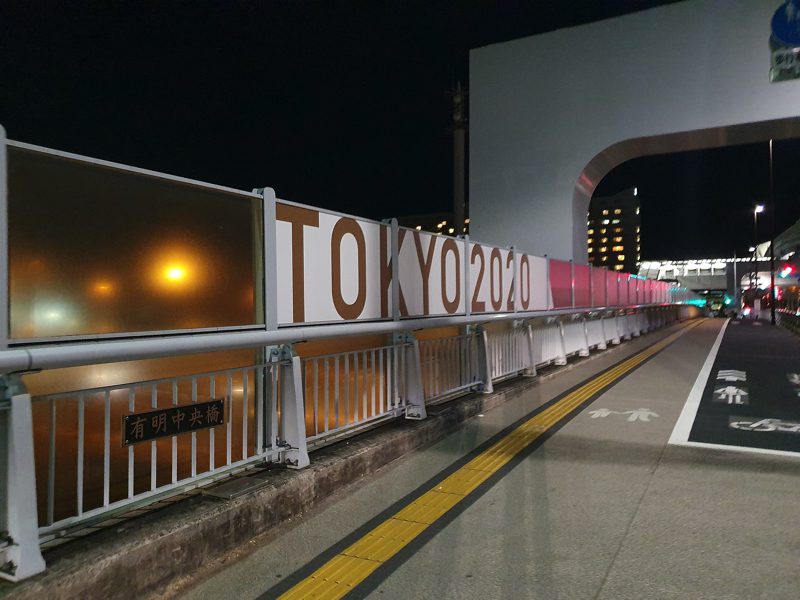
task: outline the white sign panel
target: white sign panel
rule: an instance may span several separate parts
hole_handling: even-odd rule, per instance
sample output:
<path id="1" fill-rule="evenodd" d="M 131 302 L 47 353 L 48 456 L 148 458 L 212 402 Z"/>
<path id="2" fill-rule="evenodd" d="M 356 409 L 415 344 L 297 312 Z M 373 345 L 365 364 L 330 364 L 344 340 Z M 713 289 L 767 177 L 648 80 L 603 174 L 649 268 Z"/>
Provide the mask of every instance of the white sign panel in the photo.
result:
<path id="1" fill-rule="evenodd" d="M 279 202 L 276 206 L 278 305 L 278 323 L 283 325 L 385 318 L 391 316 L 390 267 L 391 251 L 387 226 L 354 218 L 318 211 L 312 208 Z"/>
<path id="2" fill-rule="evenodd" d="M 417 317 L 421 316 L 465 314 L 466 300 L 464 296 L 463 260 L 466 244 L 461 240 L 403 228 L 398 231 L 398 252 L 400 291 L 399 307 L 401 317 Z"/>
<path id="3" fill-rule="evenodd" d="M 513 282 L 514 276 L 513 253 L 508 249 L 470 243 L 469 259 L 470 277 L 469 299 L 472 313 L 513 312 L 515 291 Z"/>

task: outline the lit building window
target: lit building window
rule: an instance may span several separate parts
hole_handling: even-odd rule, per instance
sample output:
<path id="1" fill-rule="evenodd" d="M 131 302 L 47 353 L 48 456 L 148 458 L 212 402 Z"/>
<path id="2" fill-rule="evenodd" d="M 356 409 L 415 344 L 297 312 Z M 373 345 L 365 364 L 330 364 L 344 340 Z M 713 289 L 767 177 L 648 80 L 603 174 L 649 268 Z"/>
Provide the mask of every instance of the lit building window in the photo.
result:
<path id="1" fill-rule="evenodd" d="M 640 213 L 640 209 L 637 205 L 636 210 L 636 215 L 639 215 Z"/>
<path id="2" fill-rule="evenodd" d="M 609 224 L 609 220 L 607 219 L 606 219 L 602 221 L 602 224 L 607 225 Z"/>
<path id="3" fill-rule="evenodd" d="M 636 228 L 636 232 L 639 233 L 640 233 L 640 226 L 637 226 Z"/>
<path id="4" fill-rule="evenodd" d="M 605 216 L 609 214 L 609 211 L 607 210 L 603 210 L 602 213 L 603 216 Z"/>
<path id="5" fill-rule="evenodd" d="M 593 253 L 594 249 L 590 247 L 589 249 L 588 247 L 588 253 L 591 253 L 589 254 Z"/>
<path id="6" fill-rule="evenodd" d="M 616 224 L 615 225 L 620 223 L 620 220 L 618 219 L 613 219 L 612 222 L 612 224 Z"/>
<path id="7" fill-rule="evenodd" d="M 601 237 L 601 243 L 606 243 L 608 242 L 608 238 L 607 237 L 603 237 L 602 239 Z"/>
<path id="8" fill-rule="evenodd" d="M 622 242 L 622 237 L 620 236 L 618 237 L 614 237 L 613 240 L 615 242 Z"/>
<path id="9" fill-rule="evenodd" d="M 623 254 L 620 254 L 616 256 L 619 261 L 624 261 L 625 259 L 625 255 Z"/>
<path id="10" fill-rule="evenodd" d="M 622 209 L 616 208 L 618 209 L 614 209 L 614 214 L 616 215 L 620 215 L 622 211 L 620 210 Z"/>
<path id="11" fill-rule="evenodd" d="M 614 229 L 614 233 L 622 233 L 622 228 L 620 227 L 615 227 Z"/>
<path id="12" fill-rule="evenodd" d="M 422 228 L 419 224 L 417 227 L 416 225 L 416 230 L 419 231 L 423 230 L 422 229 Z"/>
<path id="13" fill-rule="evenodd" d="M 624 267 L 623 265 L 619 264 L 614 266 L 614 270 L 619 271 L 621 271 Z"/>
<path id="14" fill-rule="evenodd" d="M 588 238 L 587 241 L 588 244 L 592 244 L 593 242 L 593 238 Z"/>
<path id="15" fill-rule="evenodd" d="M 594 234 L 594 229 L 589 229 L 588 232 L 589 236 L 590 235 Z"/>
<path id="16" fill-rule="evenodd" d="M 619 245 L 612 247 L 612 251 L 617 252 L 623 251 L 625 246 Z"/>
<path id="17" fill-rule="evenodd" d="M 602 228 L 600 231 L 601 234 L 605 234 L 607 230 L 606 228 Z"/>
<path id="18" fill-rule="evenodd" d="M 603 256 L 601 259 L 602 262 L 607 262 L 608 258 L 607 256 Z"/>
<path id="19" fill-rule="evenodd" d="M 599 250 L 600 253 L 604 253 L 607 252 L 607 247 L 603 246 L 604 247 L 600 247 Z"/>

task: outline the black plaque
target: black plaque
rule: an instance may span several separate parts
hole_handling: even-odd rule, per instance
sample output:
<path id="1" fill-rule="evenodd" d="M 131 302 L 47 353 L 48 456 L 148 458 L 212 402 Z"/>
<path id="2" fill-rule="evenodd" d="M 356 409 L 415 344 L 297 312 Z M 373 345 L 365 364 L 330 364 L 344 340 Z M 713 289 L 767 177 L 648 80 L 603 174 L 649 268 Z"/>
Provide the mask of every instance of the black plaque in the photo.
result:
<path id="1" fill-rule="evenodd" d="M 155 410 L 148 412 L 124 415 L 122 419 L 122 445 L 125 446 L 214 427 L 225 424 L 225 404 L 224 399 L 215 399 L 207 402 L 197 403 Z"/>

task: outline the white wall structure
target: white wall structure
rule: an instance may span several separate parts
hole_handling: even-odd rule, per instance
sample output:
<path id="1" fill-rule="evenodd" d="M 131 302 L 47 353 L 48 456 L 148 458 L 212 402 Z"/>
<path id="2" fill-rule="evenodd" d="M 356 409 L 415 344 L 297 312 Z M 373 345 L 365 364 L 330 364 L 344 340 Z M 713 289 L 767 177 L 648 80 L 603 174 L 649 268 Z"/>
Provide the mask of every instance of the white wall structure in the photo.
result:
<path id="1" fill-rule="evenodd" d="M 596 184 L 615 166 L 638 156 L 800 136 L 800 80 L 770 83 L 770 51 L 771 17 L 782 4 L 781 0 L 692 0 L 616 18 L 473 50 L 470 55 L 470 232 L 478 239 L 503 246 L 514 245 L 535 253 L 587 263 L 585 215 Z"/>

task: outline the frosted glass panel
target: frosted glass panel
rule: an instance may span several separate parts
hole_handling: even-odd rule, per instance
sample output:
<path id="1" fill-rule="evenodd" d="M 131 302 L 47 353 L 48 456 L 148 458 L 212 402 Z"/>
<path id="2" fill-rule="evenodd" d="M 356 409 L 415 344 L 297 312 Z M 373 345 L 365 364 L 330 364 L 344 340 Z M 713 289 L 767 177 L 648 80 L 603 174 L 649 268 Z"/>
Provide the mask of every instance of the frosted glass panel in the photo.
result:
<path id="1" fill-rule="evenodd" d="M 254 248 L 256 244 L 254 224 L 260 222 L 258 199 L 117 170 L 17 148 L 8 147 L 10 300 L 10 332 L 12 339 L 246 325 L 257 323 L 254 292 Z"/>

